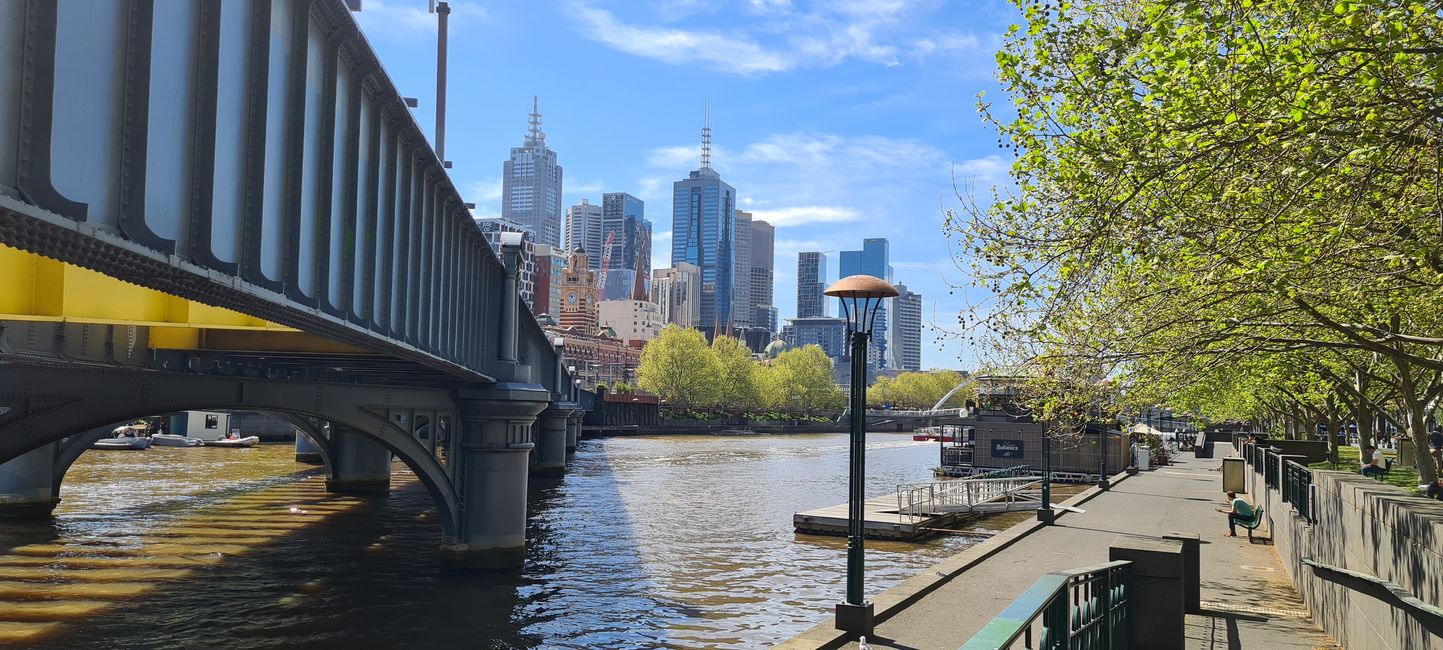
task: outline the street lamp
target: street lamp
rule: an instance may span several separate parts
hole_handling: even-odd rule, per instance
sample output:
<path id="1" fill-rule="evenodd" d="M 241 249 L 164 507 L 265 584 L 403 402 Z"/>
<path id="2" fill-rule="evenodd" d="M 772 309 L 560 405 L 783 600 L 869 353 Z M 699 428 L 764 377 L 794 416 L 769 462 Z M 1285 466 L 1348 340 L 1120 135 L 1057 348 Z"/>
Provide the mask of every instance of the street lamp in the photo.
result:
<path id="1" fill-rule="evenodd" d="M 867 348 L 874 321 L 883 299 L 898 296 L 898 291 L 883 279 L 865 275 L 853 275 L 842 279 L 825 290 L 824 295 L 838 298 L 846 321 L 850 341 L 851 369 L 849 410 L 850 416 L 850 465 L 848 507 L 848 540 L 846 601 L 836 605 L 836 628 L 855 635 L 871 635 L 873 627 L 873 604 L 864 601 L 863 586 L 864 556 L 864 536 L 863 509 L 865 500 L 864 469 L 866 367 Z"/>
<path id="2" fill-rule="evenodd" d="M 564 399 L 568 396 L 569 390 L 569 386 L 565 386 L 565 380 L 563 376 L 563 367 L 564 363 L 563 354 L 565 342 L 564 338 L 558 336 L 553 339 L 552 343 L 554 347 L 555 355 L 555 380 L 554 382 L 556 394 L 558 399 Z"/>

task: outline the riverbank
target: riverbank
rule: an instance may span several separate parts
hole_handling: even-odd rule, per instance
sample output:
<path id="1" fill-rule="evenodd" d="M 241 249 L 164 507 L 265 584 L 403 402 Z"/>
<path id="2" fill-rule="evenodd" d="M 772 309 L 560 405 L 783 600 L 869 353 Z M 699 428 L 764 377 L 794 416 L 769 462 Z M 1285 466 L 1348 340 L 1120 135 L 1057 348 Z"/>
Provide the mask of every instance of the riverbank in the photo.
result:
<path id="1" fill-rule="evenodd" d="M 837 433 L 846 427 L 836 422 L 770 421 L 759 421 L 736 419 L 705 420 L 663 420 L 660 424 L 621 426 L 582 426 L 583 437 L 591 438 L 597 437 L 644 435 L 743 435 L 747 433 L 762 434 L 800 434 Z"/>
<path id="2" fill-rule="evenodd" d="M 1056 524 L 1047 527 L 1033 520 L 1023 522 L 873 597 L 878 624 L 868 643 L 874 648 L 905 648 L 960 647 L 1045 573 L 1106 562 L 1110 543 L 1119 537 L 1155 538 L 1174 532 L 1199 534 L 1203 542 L 1201 554 L 1203 614 L 1187 617 L 1188 647 L 1246 647 L 1269 648 L 1332 648 L 1335 644 L 1312 624 L 1297 592 L 1292 589 L 1271 546 L 1241 538 L 1222 538 L 1226 523 L 1213 509 L 1221 504 L 1219 460 L 1183 458 L 1179 463 L 1131 477 L 1115 475 L 1111 491 L 1091 488 L 1063 503 L 1073 507 L 1087 504 L 1082 512 L 1059 512 Z M 836 630 L 830 617 L 780 646 L 787 649 L 857 647 Z"/>

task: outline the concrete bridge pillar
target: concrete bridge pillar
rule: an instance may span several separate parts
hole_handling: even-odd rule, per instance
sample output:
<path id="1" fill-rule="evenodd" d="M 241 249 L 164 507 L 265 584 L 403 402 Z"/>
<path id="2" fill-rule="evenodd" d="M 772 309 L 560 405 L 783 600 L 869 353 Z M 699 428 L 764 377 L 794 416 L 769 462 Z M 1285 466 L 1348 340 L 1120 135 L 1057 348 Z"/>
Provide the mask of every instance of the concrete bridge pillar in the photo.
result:
<path id="1" fill-rule="evenodd" d="M 478 568 L 505 568 L 522 566 L 525 554 L 526 507 L 530 454 L 533 449 L 532 428 L 539 414 L 547 407 L 549 394 L 538 386 L 502 384 L 498 388 L 478 391 L 459 391 L 457 402 L 460 422 L 459 451 L 454 468 L 460 483 L 460 504 L 456 540 L 442 548 L 451 559 L 466 566 Z"/>
<path id="2" fill-rule="evenodd" d="M 578 409 L 573 411 L 567 422 L 566 445 L 566 449 L 567 453 L 574 453 L 579 442 L 582 419 L 585 411 Z"/>
<path id="3" fill-rule="evenodd" d="M 295 442 L 295 462 L 314 464 L 324 464 L 321 447 L 307 434 L 297 430 Z"/>
<path id="4" fill-rule="evenodd" d="M 391 471 L 391 451 L 373 439 L 358 431 L 332 422 L 332 453 L 330 470 L 326 485 L 328 491 L 347 493 L 384 493 L 388 491 Z"/>
<path id="5" fill-rule="evenodd" d="M 570 409 L 554 404 L 539 415 L 535 427 L 535 450 L 536 464 L 535 471 L 540 475 L 561 474 L 564 470 L 566 459 L 566 443 Z"/>
<path id="6" fill-rule="evenodd" d="M 0 465 L 0 517 L 48 517 L 60 500 L 55 493 L 55 465 L 58 443 L 52 442 L 16 457 Z"/>

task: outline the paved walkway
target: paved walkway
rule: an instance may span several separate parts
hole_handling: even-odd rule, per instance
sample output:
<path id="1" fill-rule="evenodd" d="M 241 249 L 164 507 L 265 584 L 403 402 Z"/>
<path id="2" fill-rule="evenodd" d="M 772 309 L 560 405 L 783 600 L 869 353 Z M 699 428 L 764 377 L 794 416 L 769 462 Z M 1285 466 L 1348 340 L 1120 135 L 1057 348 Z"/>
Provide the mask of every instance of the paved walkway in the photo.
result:
<path id="1" fill-rule="evenodd" d="M 1067 513 L 1053 526 L 1041 528 L 956 577 L 878 626 L 875 637 L 867 639 L 873 648 L 922 649 L 957 649 L 1044 573 L 1107 562 L 1109 545 L 1119 536 L 1157 537 L 1168 531 L 1192 532 L 1201 535 L 1201 599 L 1206 615 L 1187 616 L 1188 648 L 1337 648 L 1336 644 L 1313 624 L 1271 545 L 1263 542 L 1249 544 L 1247 537 L 1227 538 L 1225 517 L 1212 509 L 1224 506 L 1220 486 L 1220 458 L 1232 450 L 1229 445 L 1215 445 L 1219 459 L 1183 458 L 1179 463 L 1129 478 L 1082 505 L 1085 513 Z"/>

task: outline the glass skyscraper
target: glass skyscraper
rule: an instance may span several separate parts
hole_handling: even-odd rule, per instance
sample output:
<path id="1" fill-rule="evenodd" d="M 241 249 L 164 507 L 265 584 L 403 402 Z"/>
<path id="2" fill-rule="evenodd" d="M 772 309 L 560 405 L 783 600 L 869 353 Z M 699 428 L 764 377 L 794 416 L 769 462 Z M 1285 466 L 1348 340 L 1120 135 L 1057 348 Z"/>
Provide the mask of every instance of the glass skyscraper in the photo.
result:
<path id="1" fill-rule="evenodd" d="M 699 329 L 724 333 L 732 326 L 733 288 L 735 280 L 734 252 L 736 193 L 710 165 L 710 128 L 704 126 L 701 166 L 685 179 L 675 182 L 673 188 L 673 233 L 671 266 L 684 262 L 694 264 L 701 269 L 702 290 Z"/>
<path id="2" fill-rule="evenodd" d="M 797 318 L 816 318 L 829 316 L 828 301 L 823 293 L 826 287 L 827 271 L 827 259 L 825 254 L 820 252 L 799 252 L 798 257 L 797 288 Z"/>
<path id="3" fill-rule="evenodd" d="M 603 248 L 593 255 L 604 255 L 604 242 L 608 234 L 614 237 L 606 285 L 602 289 L 605 300 L 628 299 L 644 300 L 649 292 L 647 286 L 651 271 L 651 247 L 652 223 L 644 217 L 644 201 L 625 192 L 603 193 L 602 207 L 601 236 Z"/>
<path id="4" fill-rule="evenodd" d="M 545 134 L 540 130 L 541 118 L 533 97 L 533 111 L 530 115 L 530 127 L 522 146 L 510 148 L 510 158 L 503 164 L 502 219 L 518 224 L 534 234 L 538 243 L 556 247 L 561 247 L 562 193 L 562 169 L 557 163 L 556 153 L 545 145 Z"/>
<path id="5" fill-rule="evenodd" d="M 863 248 L 859 251 L 841 251 L 840 256 L 839 279 L 854 275 L 869 275 L 889 282 L 893 282 L 893 271 L 890 265 L 889 250 L 889 241 L 884 238 L 863 239 Z M 890 366 L 888 352 L 889 340 L 887 304 L 884 300 L 878 311 L 873 329 L 872 342 L 876 359 L 868 359 L 875 362 L 878 368 Z"/>

